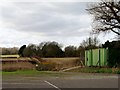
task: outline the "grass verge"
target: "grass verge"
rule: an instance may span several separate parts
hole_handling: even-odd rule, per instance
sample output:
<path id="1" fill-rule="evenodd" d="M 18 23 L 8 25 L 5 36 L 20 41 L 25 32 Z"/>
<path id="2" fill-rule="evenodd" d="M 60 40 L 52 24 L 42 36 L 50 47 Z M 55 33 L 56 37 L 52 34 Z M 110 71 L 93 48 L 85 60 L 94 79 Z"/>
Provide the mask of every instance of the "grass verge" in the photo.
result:
<path id="1" fill-rule="evenodd" d="M 107 68 L 93 67 L 83 67 L 85 68 L 81 68 L 73 69 L 65 72 L 77 72 L 90 73 L 107 73 L 120 74 L 120 68 Z"/>
<path id="2" fill-rule="evenodd" d="M 16 76 L 14 77 L 21 76 L 34 76 L 47 77 L 52 77 L 52 76 L 54 77 L 57 76 L 55 77 L 59 76 L 60 77 L 68 75 L 64 72 L 50 71 L 44 71 L 30 70 L 17 70 L 19 71 L 11 72 L 6 72 L 2 71 L 2 76 L 4 77 L 8 76 L 6 77 Z"/>
<path id="3" fill-rule="evenodd" d="M 6 72 L 2 71 L 2 75 L 37 75 L 46 74 L 50 74 L 52 72 L 48 71 L 43 71 L 31 70 L 17 70 L 19 71 L 11 72 Z"/>

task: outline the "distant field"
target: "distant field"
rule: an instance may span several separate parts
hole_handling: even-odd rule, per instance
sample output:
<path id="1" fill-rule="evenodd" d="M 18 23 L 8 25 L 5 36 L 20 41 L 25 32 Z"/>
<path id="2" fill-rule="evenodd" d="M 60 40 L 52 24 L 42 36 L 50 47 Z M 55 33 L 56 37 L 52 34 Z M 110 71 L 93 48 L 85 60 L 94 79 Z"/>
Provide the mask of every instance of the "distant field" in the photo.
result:
<path id="1" fill-rule="evenodd" d="M 0 55 L 0 58 L 19 58 L 21 56 L 17 55 Z"/>
<path id="2" fill-rule="evenodd" d="M 44 60 L 58 63 L 59 64 L 63 64 L 68 63 L 66 64 L 72 63 L 76 63 L 78 61 L 79 63 L 80 59 L 79 57 L 72 57 L 70 58 L 41 58 Z"/>
<path id="3" fill-rule="evenodd" d="M 40 61 L 42 60 L 44 63 L 44 61 L 50 63 L 54 63 L 55 65 L 55 69 L 56 67 L 55 71 L 56 70 L 64 69 L 80 65 L 80 58 L 79 57 L 75 57 L 74 59 L 74 57 L 68 58 L 43 58 L 39 59 L 35 58 L 29 58 L 24 57 L 20 58 L 3 58 L 2 61 L 2 70 L 6 71 L 9 70 L 13 71 L 20 70 L 26 70 L 27 68 L 27 70 L 31 69 L 35 69 L 35 64 L 33 65 L 28 61 L 37 61 L 35 60 Z"/>

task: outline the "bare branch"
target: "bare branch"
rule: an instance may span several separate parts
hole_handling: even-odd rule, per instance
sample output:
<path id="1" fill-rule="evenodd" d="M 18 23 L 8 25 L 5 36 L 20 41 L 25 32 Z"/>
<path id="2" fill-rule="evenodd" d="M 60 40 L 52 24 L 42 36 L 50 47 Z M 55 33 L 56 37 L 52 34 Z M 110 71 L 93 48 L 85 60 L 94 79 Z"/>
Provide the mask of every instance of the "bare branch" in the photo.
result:
<path id="1" fill-rule="evenodd" d="M 102 32 L 106 32 L 111 31 L 117 34 L 118 35 L 120 35 L 120 31 L 119 33 L 120 27 L 120 1 L 118 0 L 114 1 L 116 0 L 101 0 L 103 1 L 96 3 L 98 4 L 92 4 L 90 8 L 86 10 L 88 11 L 88 12 L 94 16 L 94 20 L 93 24 L 94 24 L 93 28 L 93 32 L 99 33 Z"/>

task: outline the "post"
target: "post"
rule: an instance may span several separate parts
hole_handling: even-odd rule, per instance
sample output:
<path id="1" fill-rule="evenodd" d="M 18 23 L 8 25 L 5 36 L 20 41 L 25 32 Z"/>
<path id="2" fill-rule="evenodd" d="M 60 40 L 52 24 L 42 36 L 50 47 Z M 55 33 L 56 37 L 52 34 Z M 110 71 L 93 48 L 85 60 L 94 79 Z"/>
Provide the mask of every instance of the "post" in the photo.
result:
<path id="1" fill-rule="evenodd" d="M 99 66 L 101 66 L 101 65 L 100 58 L 101 60 L 100 55 L 101 57 L 100 52 L 100 48 L 99 50 Z"/>

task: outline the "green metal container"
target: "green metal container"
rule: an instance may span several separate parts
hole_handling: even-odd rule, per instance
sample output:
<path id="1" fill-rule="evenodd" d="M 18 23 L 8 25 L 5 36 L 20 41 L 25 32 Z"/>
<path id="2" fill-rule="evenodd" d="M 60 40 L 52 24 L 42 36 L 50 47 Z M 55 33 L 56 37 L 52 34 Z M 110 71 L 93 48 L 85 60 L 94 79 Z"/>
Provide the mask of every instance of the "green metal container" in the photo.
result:
<path id="1" fill-rule="evenodd" d="M 98 49 L 94 49 L 88 50 L 85 51 L 85 65 L 88 66 L 107 66 L 108 53 L 108 49 L 102 48 Z"/>

